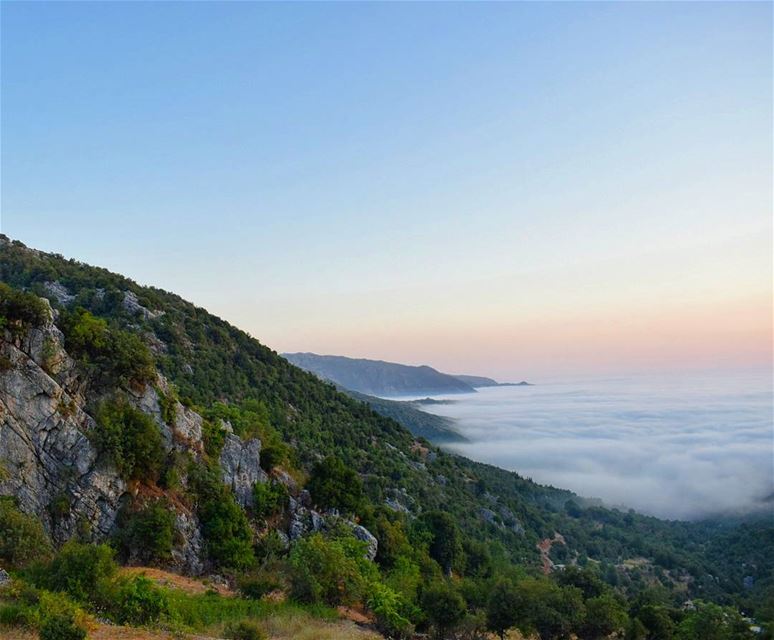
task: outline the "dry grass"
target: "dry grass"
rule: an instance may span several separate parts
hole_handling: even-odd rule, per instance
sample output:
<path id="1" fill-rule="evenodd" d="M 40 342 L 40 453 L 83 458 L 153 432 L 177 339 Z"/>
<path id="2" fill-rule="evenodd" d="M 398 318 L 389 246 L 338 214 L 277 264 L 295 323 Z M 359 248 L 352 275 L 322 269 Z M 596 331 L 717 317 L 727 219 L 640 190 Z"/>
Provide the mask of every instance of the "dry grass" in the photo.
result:
<path id="1" fill-rule="evenodd" d="M 234 592 L 224 585 L 214 584 L 210 584 L 205 580 L 196 579 L 165 571 L 157 568 L 147 567 L 126 567 L 121 569 L 121 573 L 128 576 L 139 575 L 144 575 L 151 580 L 162 586 L 178 589 L 190 594 L 200 594 L 211 590 L 215 590 L 222 596 L 233 596 Z"/>
<path id="2" fill-rule="evenodd" d="M 298 612 L 291 615 L 271 616 L 260 622 L 272 640 L 383 640 L 383 636 L 375 632 L 361 628 L 349 621 L 326 622 L 312 617 L 307 614 Z"/>

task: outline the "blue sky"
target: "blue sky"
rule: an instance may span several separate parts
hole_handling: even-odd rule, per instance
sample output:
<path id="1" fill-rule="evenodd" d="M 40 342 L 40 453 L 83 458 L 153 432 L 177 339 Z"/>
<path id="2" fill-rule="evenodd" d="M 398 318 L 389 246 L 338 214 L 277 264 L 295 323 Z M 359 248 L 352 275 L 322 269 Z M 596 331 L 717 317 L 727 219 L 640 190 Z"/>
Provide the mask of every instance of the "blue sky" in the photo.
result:
<path id="1" fill-rule="evenodd" d="M 448 370 L 512 375 L 591 368 L 614 369 L 765 364 L 771 357 L 772 6 L 768 3 L 278 4 L 243 3 L 2 3 L 2 231 L 33 246 L 94 263 L 179 293 L 244 328 L 278 350 L 309 350 L 434 364 Z"/>

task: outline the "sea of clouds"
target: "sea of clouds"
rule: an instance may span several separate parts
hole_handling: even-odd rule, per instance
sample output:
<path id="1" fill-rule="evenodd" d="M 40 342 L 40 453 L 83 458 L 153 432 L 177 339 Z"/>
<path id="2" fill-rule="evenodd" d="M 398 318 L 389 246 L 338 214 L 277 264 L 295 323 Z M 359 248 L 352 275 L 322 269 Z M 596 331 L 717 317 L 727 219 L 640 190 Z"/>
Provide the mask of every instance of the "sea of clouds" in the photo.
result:
<path id="1" fill-rule="evenodd" d="M 774 465 L 771 374 L 750 372 L 674 376 L 639 376 L 540 383 L 532 387 L 497 387 L 462 396 L 450 396 L 451 404 L 425 405 L 421 409 L 453 418 L 470 443 L 450 447 L 468 457 L 509 469 L 543 483 L 570 489 L 583 496 L 602 498 L 608 505 L 631 508 L 664 518 L 693 519 L 721 514 L 736 514 L 773 507 Z"/>

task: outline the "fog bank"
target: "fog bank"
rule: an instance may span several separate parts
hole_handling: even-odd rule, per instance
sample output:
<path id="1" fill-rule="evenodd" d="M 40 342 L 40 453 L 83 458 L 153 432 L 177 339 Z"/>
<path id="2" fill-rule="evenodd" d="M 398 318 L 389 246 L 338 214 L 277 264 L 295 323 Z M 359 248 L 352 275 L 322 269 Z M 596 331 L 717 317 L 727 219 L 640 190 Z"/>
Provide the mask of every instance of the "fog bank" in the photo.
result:
<path id="1" fill-rule="evenodd" d="M 646 376 L 538 384 L 533 387 L 501 387 L 453 397 L 454 403 L 422 406 L 424 410 L 456 419 L 459 430 L 472 442 L 449 447 L 465 456 L 512 470 L 537 481 L 572 490 L 583 496 L 601 498 L 609 505 L 624 506 L 664 518 L 692 519 L 724 513 L 738 513 L 762 508 L 761 501 L 774 492 L 771 376 L 759 373 L 732 374 L 667 377 Z"/>

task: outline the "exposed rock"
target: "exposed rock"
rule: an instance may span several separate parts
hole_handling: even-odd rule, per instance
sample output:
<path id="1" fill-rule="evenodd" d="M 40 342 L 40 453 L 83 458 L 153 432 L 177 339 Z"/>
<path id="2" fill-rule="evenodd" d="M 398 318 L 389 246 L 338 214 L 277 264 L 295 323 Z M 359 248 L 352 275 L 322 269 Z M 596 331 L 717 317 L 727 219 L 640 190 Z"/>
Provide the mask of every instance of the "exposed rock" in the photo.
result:
<path id="1" fill-rule="evenodd" d="M 11 583 L 11 578 L 9 574 L 4 570 L 0 568 L 0 587 L 6 586 Z"/>
<path id="2" fill-rule="evenodd" d="M 279 468 L 272 469 L 272 474 L 278 482 L 286 487 L 290 493 L 295 493 L 298 491 L 298 487 L 297 483 L 294 478 L 285 471 Z"/>
<path id="3" fill-rule="evenodd" d="M 69 305 L 75 298 L 75 296 L 70 294 L 66 287 L 57 281 L 53 282 L 47 282 L 43 284 L 43 287 L 47 293 L 57 300 L 58 303 L 64 306 Z"/>
<path id="4" fill-rule="evenodd" d="M 161 316 L 164 313 L 160 311 L 153 311 L 141 305 L 135 293 L 128 290 L 124 292 L 123 306 L 125 310 L 134 315 L 141 315 L 146 320 L 153 319 Z"/>
<path id="5" fill-rule="evenodd" d="M 181 542 L 174 547 L 172 553 L 172 561 L 175 568 L 184 573 L 196 575 L 200 575 L 204 570 L 205 566 L 203 560 L 205 556 L 204 549 L 204 543 L 199 526 L 198 519 L 193 515 L 184 511 L 176 511 L 175 528 Z"/>
<path id="6" fill-rule="evenodd" d="M 479 513 L 484 520 L 489 523 L 494 524 L 499 524 L 497 517 L 495 513 L 489 509 L 485 508 L 480 508 Z"/>
<path id="7" fill-rule="evenodd" d="M 300 499 L 289 497 L 289 510 L 290 518 L 288 530 L 290 541 L 294 542 L 305 536 L 316 532 L 330 530 L 342 525 L 351 529 L 354 536 L 358 539 L 366 543 L 366 556 L 370 561 L 375 559 L 378 549 L 378 542 L 374 535 L 364 527 L 340 516 L 336 510 L 330 510 L 323 514 L 304 505 Z M 308 496 L 305 500 L 306 504 L 311 504 L 311 500 Z"/>
<path id="8" fill-rule="evenodd" d="M 0 463 L 6 472 L 0 480 L 0 495 L 15 495 L 22 512 L 37 516 L 56 544 L 61 544 L 77 532 L 96 541 L 105 539 L 114 528 L 118 511 L 129 497 L 126 484 L 112 464 L 101 458 L 88 436 L 96 427 L 96 423 L 86 410 L 85 393 L 89 385 L 78 372 L 78 368 L 63 348 L 64 338 L 53 322 L 55 315 L 49 307 L 49 319 L 42 327 L 34 328 L 21 338 L 0 333 L 0 354 L 9 364 L 0 371 Z M 177 403 L 174 426 L 164 424 L 157 390 L 150 384 L 132 391 L 127 395 L 132 403 L 155 420 L 163 436 L 167 450 L 179 449 L 196 453 L 201 450 L 202 417 Z M 178 543 L 173 551 L 172 564 L 175 569 L 189 573 L 202 573 L 203 543 L 198 520 L 180 506 L 175 515 Z M 159 377 L 155 386 L 165 393 L 169 391 L 166 381 Z M 50 509 L 53 503 L 65 505 L 64 509 Z"/>
<path id="9" fill-rule="evenodd" d="M 366 543 L 367 545 L 366 556 L 369 560 L 373 561 L 376 557 L 378 549 L 378 541 L 373 534 L 364 527 L 360 525 L 356 525 L 353 529 L 353 532 L 356 538 Z"/>
<path id="10" fill-rule="evenodd" d="M 260 467 L 260 458 L 261 442 L 257 439 L 242 441 L 237 435 L 227 433 L 220 458 L 223 482 L 231 487 L 239 504 L 244 507 L 253 505 L 253 487 L 256 482 L 266 482 L 268 478 L 267 474 Z"/>
<path id="11" fill-rule="evenodd" d="M 64 351 L 62 333 L 52 324 L 52 313 L 44 327 L 31 329 L 25 337 L 14 340 L 6 333 L 0 341 L 0 353 L 12 365 L 0 371 L 0 456 L 7 473 L 0 483 L 0 495 L 15 495 L 23 512 L 38 516 L 56 543 L 61 543 L 74 534 L 77 522 L 84 519 L 96 536 L 105 536 L 112 528 L 121 497 L 126 490 L 125 483 L 114 470 L 98 460 L 97 452 L 86 435 L 95 425 L 93 420 L 83 409 L 83 381 L 78 378 L 74 363 Z M 58 496 L 66 496 L 70 503 L 69 514 L 53 518 L 48 507 Z"/>

